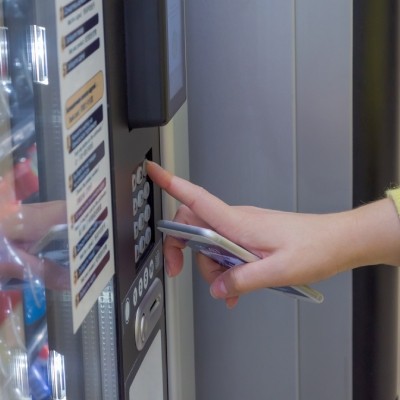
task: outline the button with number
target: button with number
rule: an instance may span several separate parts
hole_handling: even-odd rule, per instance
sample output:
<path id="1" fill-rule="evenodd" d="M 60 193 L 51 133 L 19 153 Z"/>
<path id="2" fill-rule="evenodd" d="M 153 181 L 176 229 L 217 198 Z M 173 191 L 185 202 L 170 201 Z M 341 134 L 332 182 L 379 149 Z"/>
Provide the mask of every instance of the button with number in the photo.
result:
<path id="1" fill-rule="evenodd" d="M 138 238 L 139 234 L 139 225 L 138 221 L 134 221 L 134 239 L 136 240 Z"/>
<path id="2" fill-rule="evenodd" d="M 142 183 L 143 177 L 143 170 L 142 166 L 139 166 L 137 170 L 136 175 L 137 184 L 140 185 Z"/>
<path id="3" fill-rule="evenodd" d="M 145 233 L 145 241 L 147 247 L 150 244 L 152 236 L 152 232 L 150 227 L 147 227 Z"/>
<path id="4" fill-rule="evenodd" d="M 140 278 L 139 283 L 139 290 L 138 288 L 139 292 L 139 296 L 141 297 L 143 293 L 143 280 L 144 279 Z"/>
<path id="5" fill-rule="evenodd" d="M 135 245 L 135 263 L 137 263 L 139 259 L 140 256 L 139 247 L 138 245 Z"/>
<path id="6" fill-rule="evenodd" d="M 146 160 L 145 160 L 143 164 L 143 176 L 146 177 L 147 175 Z"/>
<path id="7" fill-rule="evenodd" d="M 135 286 L 133 293 L 132 299 L 133 301 L 133 305 L 136 306 L 138 302 L 138 292 L 136 287 Z"/>
<path id="8" fill-rule="evenodd" d="M 150 220 L 151 214 L 151 208 L 149 204 L 148 203 L 145 207 L 144 214 L 145 222 L 148 222 Z"/>
<path id="9" fill-rule="evenodd" d="M 140 238 L 139 245 L 139 250 L 141 254 L 143 254 L 145 250 L 146 247 L 145 242 L 145 238 L 143 236 Z"/>
<path id="10" fill-rule="evenodd" d="M 138 193 L 137 199 L 138 205 L 139 208 L 143 206 L 144 202 L 144 191 L 142 190 L 141 189 Z"/>
<path id="11" fill-rule="evenodd" d="M 146 181 L 143 188 L 144 196 L 145 199 L 147 200 L 150 194 L 150 186 L 149 182 Z"/>
<path id="12" fill-rule="evenodd" d="M 133 200 L 133 215 L 135 216 L 137 214 L 138 210 L 139 206 L 138 208 L 138 201 L 136 197 L 134 197 Z"/>
<path id="13" fill-rule="evenodd" d="M 139 229 L 140 231 L 144 228 L 145 224 L 145 218 L 144 213 L 141 213 L 139 216 Z"/>
<path id="14" fill-rule="evenodd" d="M 147 267 L 144 272 L 144 278 L 143 276 L 144 282 L 144 288 L 147 289 L 148 284 L 149 272 Z"/>
<path id="15" fill-rule="evenodd" d="M 152 279 L 154 274 L 154 262 L 155 261 L 151 260 L 149 266 L 149 273 L 150 279 Z"/>
<path id="16" fill-rule="evenodd" d="M 132 191 L 133 193 L 136 189 L 137 185 L 136 177 L 136 174 L 133 174 L 132 177 Z"/>

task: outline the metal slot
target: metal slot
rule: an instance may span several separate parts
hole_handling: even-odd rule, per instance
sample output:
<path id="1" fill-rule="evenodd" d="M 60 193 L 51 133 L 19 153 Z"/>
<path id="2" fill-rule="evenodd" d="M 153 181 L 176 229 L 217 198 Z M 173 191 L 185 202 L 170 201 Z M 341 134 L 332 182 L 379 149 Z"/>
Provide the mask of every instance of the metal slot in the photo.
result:
<path id="1" fill-rule="evenodd" d="M 150 314 L 151 314 L 156 311 L 157 311 L 157 307 L 160 305 L 161 301 L 160 297 L 157 297 L 154 301 L 151 307 L 150 308 Z"/>
<path id="2" fill-rule="evenodd" d="M 160 279 L 156 278 L 143 299 L 138 308 L 136 313 L 135 328 L 135 339 L 138 350 L 142 350 L 161 316 L 163 311 L 163 287 Z"/>

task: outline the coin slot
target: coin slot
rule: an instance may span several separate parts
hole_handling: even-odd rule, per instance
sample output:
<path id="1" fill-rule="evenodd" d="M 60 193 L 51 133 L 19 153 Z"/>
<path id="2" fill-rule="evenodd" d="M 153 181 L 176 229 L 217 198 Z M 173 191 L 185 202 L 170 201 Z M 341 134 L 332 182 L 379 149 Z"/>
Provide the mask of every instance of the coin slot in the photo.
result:
<path id="1" fill-rule="evenodd" d="M 160 296 L 158 296 L 154 301 L 150 308 L 150 314 L 152 314 L 160 305 L 161 301 Z"/>

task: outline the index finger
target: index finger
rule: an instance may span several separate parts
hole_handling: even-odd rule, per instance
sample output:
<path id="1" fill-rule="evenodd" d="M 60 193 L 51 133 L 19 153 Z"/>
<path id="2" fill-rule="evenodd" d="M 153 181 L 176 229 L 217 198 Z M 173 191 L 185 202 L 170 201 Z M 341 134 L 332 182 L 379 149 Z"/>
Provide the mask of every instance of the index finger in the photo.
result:
<path id="1" fill-rule="evenodd" d="M 201 187 L 181 178 L 171 174 L 154 162 L 148 161 L 146 163 L 147 172 L 152 181 L 159 186 L 169 194 L 185 205 L 195 214 L 207 223 L 217 231 L 223 234 L 231 232 L 234 227 L 240 222 L 238 214 L 227 204 Z"/>

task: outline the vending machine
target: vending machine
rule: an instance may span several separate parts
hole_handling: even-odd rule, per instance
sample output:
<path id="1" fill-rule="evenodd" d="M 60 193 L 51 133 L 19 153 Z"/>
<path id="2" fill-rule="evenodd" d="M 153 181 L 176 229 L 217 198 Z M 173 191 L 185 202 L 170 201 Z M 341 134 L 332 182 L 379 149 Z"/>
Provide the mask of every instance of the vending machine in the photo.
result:
<path id="1" fill-rule="evenodd" d="M 186 99 L 183 2 L 179 0 L 143 3 L 137 1 L 65 0 L 2 0 L 0 4 L 0 356 L 0 399 L 168 399 L 165 293 L 161 234 L 155 229 L 155 222 L 161 218 L 161 192 L 147 177 L 146 160 L 160 161 L 160 126 L 167 124 Z"/>

